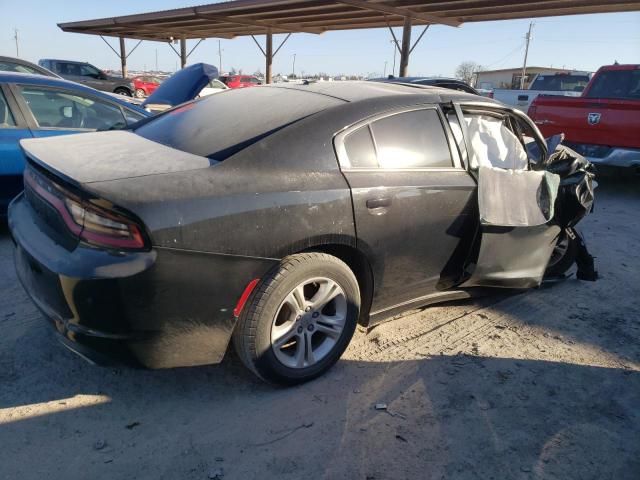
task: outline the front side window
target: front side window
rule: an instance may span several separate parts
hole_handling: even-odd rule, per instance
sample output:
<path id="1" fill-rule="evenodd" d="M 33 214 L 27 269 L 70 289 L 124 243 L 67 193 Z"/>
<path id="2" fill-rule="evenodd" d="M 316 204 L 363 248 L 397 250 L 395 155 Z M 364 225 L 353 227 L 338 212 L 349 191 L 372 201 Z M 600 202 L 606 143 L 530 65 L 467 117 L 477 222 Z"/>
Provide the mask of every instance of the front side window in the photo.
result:
<path id="1" fill-rule="evenodd" d="M 8 128 L 16 126 L 15 120 L 10 110 L 9 109 L 8 104 L 2 90 L 0 90 L 0 128 Z"/>
<path id="2" fill-rule="evenodd" d="M 80 96 L 71 91 L 51 89 L 29 86 L 24 86 L 19 89 L 22 96 L 39 127 L 50 128 L 77 129 L 107 130 L 120 129 L 126 127 L 126 122 L 121 110 L 118 106 L 93 98 Z"/>
<path id="3" fill-rule="evenodd" d="M 525 170 L 528 166 L 528 156 L 522 142 L 514 132 L 507 126 L 503 117 L 480 114 L 465 114 L 464 118 L 469 136 L 469 143 L 472 151 L 471 160 L 471 168 L 476 169 L 480 167 L 495 167 L 504 169 Z M 452 130 L 455 130 L 452 124 Z"/>
<path id="4" fill-rule="evenodd" d="M 100 71 L 96 68 L 90 65 L 82 65 L 80 71 L 81 71 L 81 75 L 84 76 L 94 78 L 99 78 L 100 76 Z"/>
<path id="5" fill-rule="evenodd" d="M 371 126 L 377 150 L 377 159 L 380 168 L 400 169 L 415 168 L 449 168 L 453 166 L 447 139 L 438 112 L 434 109 L 424 109 L 396 114 L 373 122 Z"/>

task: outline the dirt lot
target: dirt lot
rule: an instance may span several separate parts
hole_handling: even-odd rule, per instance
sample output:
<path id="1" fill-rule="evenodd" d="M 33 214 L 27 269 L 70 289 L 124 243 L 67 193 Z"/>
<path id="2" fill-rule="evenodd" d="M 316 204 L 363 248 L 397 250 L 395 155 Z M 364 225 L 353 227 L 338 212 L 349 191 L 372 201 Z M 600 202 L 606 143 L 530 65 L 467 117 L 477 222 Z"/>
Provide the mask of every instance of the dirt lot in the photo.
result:
<path id="1" fill-rule="evenodd" d="M 93 367 L 60 346 L 17 282 L 13 271 L 11 243 L 5 228 L 0 235 L 0 479 L 148 478 L 153 479 L 443 479 L 640 479 L 640 183 L 600 185 L 596 213 L 582 224 L 602 278 L 596 284 L 572 280 L 517 295 L 500 294 L 472 301 L 429 308 L 375 328 L 369 335 L 358 333 L 341 362 L 324 378 L 294 389 L 276 389 L 256 381 L 232 354 L 219 366 L 167 371 L 149 371 Z M 375 410 L 376 403 L 387 403 L 387 410 Z"/>

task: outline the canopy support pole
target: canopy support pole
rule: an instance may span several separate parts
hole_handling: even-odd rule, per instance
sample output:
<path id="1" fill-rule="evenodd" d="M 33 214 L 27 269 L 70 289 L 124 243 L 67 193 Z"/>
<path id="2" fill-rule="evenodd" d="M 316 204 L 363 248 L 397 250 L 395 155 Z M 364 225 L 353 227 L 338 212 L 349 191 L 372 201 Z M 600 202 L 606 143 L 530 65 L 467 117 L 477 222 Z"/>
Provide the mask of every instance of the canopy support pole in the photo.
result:
<path id="1" fill-rule="evenodd" d="M 125 46 L 125 41 L 124 37 L 120 37 L 119 39 L 120 49 L 120 54 L 119 54 L 121 61 L 121 73 L 123 78 L 127 78 L 127 58 Z"/>
<path id="2" fill-rule="evenodd" d="M 186 39 L 181 37 L 180 42 L 180 53 L 181 69 L 185 68 L 187 61 L 187 52 Z"/>
<path id="3" fill-rule="evenodd" d="M 272 69 L 273 51 L 272 32 L 269 28 L 266 35 L 266 53 L 265 51 L 266 65 L 265 80 L 266 84 L 272 84 Z"/>
<path id="4" fill-rule="evenodd" d="M 408 76 L 408 67 L 409 59 L 411 48 L 411 37 L 412 19 L 409 17 L 405 17 L 404 20 L 402 41 L 400 61 L 400 69 L 399 76 L 404 77 Z"/>

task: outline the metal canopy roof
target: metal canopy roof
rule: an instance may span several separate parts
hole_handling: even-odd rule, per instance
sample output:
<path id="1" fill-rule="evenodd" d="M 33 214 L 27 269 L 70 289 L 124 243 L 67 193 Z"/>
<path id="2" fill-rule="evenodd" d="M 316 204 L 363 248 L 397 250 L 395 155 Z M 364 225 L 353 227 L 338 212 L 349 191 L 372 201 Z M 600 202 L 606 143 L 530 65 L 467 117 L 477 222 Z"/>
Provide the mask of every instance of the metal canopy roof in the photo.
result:
<path id="1" fill-rule="evenodd" d="M 58 24 L 62 31 L 108 36 L 160 41 L 175 39 L 224 38 L 272 33 L 308 33 L 319 34 L 325 31 L 402 26 L 407 18 L 415 25 L 439 24 L 457 26 L 465 22 L 471 22 L 594 13 L 633 11 L 640 10 L 640 0 L 411 0 L 237 0 L 226 2 L 164 11 Z"/>

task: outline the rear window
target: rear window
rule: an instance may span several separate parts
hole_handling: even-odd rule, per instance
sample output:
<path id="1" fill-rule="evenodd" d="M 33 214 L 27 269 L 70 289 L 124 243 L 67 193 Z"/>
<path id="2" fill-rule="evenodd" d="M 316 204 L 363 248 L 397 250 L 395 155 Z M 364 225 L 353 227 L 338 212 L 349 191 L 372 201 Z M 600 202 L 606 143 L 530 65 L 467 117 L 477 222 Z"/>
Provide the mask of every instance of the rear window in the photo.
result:
<path id="1" fill-rule="evenodd" d="M 533 90 L 556 91 L 574 91 L 578 92 L 582 91 L 589 81 L 589 75 L 583 75 L 559 74 L 557 75 L 538 75 L 530 88 Z"/>
<path id="2" fill-rule="evenodd" d="M 303 118 L 332 106 L 343 104 L 343 100 L 308 92 L 282 88 L 256 88 L 254 89 L 230 90 L 189 103 L 161 115 L 137 128 L 135 132 L 145 138 L 182 151 L 219 161 L 223 160 L 280 129 Z"/>
<path id="3" fill-rule="evenodd" d="M 627 99 L 636 100 L 640 99 L 640 68 L 633 70 L 620 70 L 604 71 L 595 76 L 592 85 L 588 91 L 586 97 L 591 98 Z"/>

